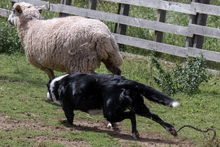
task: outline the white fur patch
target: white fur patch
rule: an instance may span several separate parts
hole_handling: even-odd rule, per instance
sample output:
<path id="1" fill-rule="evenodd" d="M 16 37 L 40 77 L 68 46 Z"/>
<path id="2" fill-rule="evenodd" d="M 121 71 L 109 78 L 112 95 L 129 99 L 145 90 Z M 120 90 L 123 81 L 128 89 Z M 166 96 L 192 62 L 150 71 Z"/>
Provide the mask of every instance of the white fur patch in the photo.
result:
<path id="1" fill-rule="evenodd" d="M 111 105 L 110 104 L 112 100 L 110 99 L 107 100 L 107 105 Z"/>
<path id="2" fill-rule="evenodd" d="M 53 92 L 53 90 L 55 82 L 56 82 L 69 75 L 70 74 L 67 74 L 56 78 L 51 81 L 50 86 L 50 91 L 52 95 L 53 102 L 60 105 L 60 104 L 59 100 L 58 102 Z"/>
<path id="3" fill-rule="evenodd" d="M 173 101 L 171 105 L 174 107 L 176 107 L 180 104 L 176 101 L 174 101 L 174 103 Z"/>
<path id="4" fill-rule="evenodd" d="M 91 115 L 99 115 L 103 113 L 103 110 L 90 110 L 87 112 Z"/>
<path id="5" fill-rule="evenodd" d="M 112 124 L 110 123 L 108 123 L 107 128 L 112 128 Z M 115 124 L 115 128 L 117 128 L 119 124 L 117 121 Z"/>
<path id="6" fill-rule="evenodd" d="M 50 96 L 49 92 L 47 92 L 47 98 L 50 99 L 51 99 Z"/>
<path id="7" fill-rule="evenodd" d="M 107 128 L 112 128 L 112 127 L 111 123 L 108 123 Z"/>

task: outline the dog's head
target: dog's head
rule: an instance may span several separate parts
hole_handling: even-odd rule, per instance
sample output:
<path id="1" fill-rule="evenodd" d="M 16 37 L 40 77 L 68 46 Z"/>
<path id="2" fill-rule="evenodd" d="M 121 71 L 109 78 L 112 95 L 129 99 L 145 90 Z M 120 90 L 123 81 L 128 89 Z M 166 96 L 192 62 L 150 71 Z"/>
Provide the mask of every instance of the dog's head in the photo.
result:
<path id="1" fill-rule="evenodd" d="M 57 90 L 61 87 L 62 89 L 62 84 L 60 84 L 60 82 L 62 79 L 63 78 L 67 76 L 69 74 L 61 76 L 49 81 L 47 85 L 48 90 L 47 94 L 47 98 L 54 103 L 56 103 L 60 105 L 61 104 L 59 98 L 59 90 Z"/>
<path id="2" fill-rule="evenodd" d="M 59 98 L 59 96 L 57 92 L 57 88 L 55 84 L 57 84 L 57 82 L 54 78 L 54 80 L 50 80 L 47 85 L 48 90 L 47 95 L 47 97 L 50 101 L 59 105 L 61 105 L 60 101 L 58 100 Z"/>

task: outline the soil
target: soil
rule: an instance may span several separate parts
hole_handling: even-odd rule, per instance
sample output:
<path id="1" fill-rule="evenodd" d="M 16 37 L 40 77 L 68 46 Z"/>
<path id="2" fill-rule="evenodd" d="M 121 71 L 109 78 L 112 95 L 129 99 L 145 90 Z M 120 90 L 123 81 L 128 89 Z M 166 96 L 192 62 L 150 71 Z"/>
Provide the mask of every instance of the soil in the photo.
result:
<path id="1" fill-rule="evenodd" d="M 158 133 L 140 133 L 140 139 L 136 140 L 132 138 L 131 132 L 125 131 L 123 131 L 123 127 L 122 127 L 119 122 L 119 130 L 121 131 L 113 131 L 113 130 L 106 127 L 108 123 L 107 121 L 102 120 L 95 123 L 88 122 L 76 120 L 74 120 L 74 126 L 71 126 L 63 124 L 59 127 L 45 125 L 40 122 L 36 121 L 32 121 L 10 120 L 6 120 L 6 116 L 0 116 L 0 131 L 4 131 L 23 130 L 27 130 L 40 131 L 52 133 L 57 135 L 71 132 L 74 133 L 82 131 L 90 131 L 103 133 L 107 133 L 113 138 L 118 139 L 121 144 L 122 147 L 126 147 L 128 146 L 128 142 L 133 141 L 139 145 L 142 146 L 152 147 L 161 146 L 166 147 L 170 146 L 175 147 L 193 147 L 193 145 L 186 141 L 175 138 L 170 139 L 166 139 L 163 137 Z M 36 146 L 40 147 L 42 142 L 54 142 L 65 145 L 66 147 L 81 146 L 88 146 L 90 145 L 86 142 L 77 140 L 73 140 L 62 138 L 46 136 L 39 136 L 35 137 L 29 137 L 23 138 L 21 139 L 30 140 L 34 140 L 35 142 L 35 146 Z"/>

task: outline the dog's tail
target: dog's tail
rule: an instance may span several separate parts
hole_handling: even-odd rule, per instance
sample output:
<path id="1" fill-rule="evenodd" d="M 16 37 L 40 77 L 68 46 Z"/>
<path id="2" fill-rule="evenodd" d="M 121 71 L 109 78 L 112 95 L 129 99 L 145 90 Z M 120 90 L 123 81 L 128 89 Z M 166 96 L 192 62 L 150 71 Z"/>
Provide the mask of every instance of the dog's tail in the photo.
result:
<path id="1" fill-rule="evenodd" d="M 135 82 L 136 84 L 135 89 L 146 98 L 151 101 L 161 104 L 172 107 L 176 107 L 180 104 L 179 103 L 166 95 L 160 92 L 149 86 L 146 86 L 146 85 Z"/>

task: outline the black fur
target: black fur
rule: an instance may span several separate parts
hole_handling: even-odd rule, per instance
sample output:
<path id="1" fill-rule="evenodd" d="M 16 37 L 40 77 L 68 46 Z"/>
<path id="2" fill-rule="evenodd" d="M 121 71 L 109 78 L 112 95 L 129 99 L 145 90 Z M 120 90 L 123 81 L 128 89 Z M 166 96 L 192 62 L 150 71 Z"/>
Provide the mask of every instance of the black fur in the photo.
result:
<path id="1" fill-rule="evenodd" d="M 136 128 L 136 121 L 135 114 L 149 118 L 163 126 L 166 130 L 172 134 L 172 135 L 177 136 L 177 134 L 173 126 L 165 122 L 156 115 L 152 113 L 149 109 L 144 103 L 143 96 L 149 100 L 165 105 L 170 106 L 174 100 L 150 87 L 140 83 L 133 81 L 127 79 L 121 76 L 115 75 L 93 74 L 89 74 L 75 73 L 62 78 L 59 81 L 55 82 L 53 92 L 56 97 L 56 100 L 60 101 L 61 104 L 68 122 L 73 125 L 74 114 L 73 111 L 76 110 L 80 110 L 87 113 L 90 110 L 102 109 L 104 116 L 107 120 L 113 124 L 116 122 L 119 122 L 125 119 L 130 119 L 132 124 L 132 132 L 135 139 L 139 136 L 138 132 Z M 50 86 L 50 82 L 49 81 L 48 88 L 51 96 Z M 127 109 L 131 110 L 125 112 Z"/>

